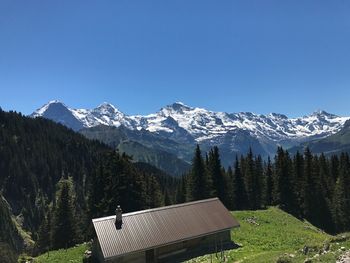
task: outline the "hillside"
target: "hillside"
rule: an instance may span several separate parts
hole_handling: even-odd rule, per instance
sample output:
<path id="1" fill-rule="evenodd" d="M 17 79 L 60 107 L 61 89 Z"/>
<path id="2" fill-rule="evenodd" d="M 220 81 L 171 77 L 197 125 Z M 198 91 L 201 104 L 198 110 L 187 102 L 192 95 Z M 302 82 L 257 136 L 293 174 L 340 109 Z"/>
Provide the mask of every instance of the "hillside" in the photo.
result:
<path id="1" fill-rule="evenodd" d="M 14 261 L 16 257 L 15 254 L 21 251 L 24 245 L 24 241 L 17 228 L 16 225 L 12 219 L 12 214 L 10 208 L 8 204 L 0 193 L 0 257 L 5 263 Z"/>
<path id="2" fill-rule="evenodd" d="M 130 161 L 130 157 L 114 150 L 106 145 L 95 140 L 90 140 L 78 133 L 62 125 L 43 118 L 29 118 L 15 112 L 5 112 L 0 110 L 0 255 L 14 252 L 19 253 L 27 250 L 34 254 L 49 248 L 61 248 L 68 244 L 73 244 L 87 240 L 91 234 L 89 230 L 91 218 L 113 213 L 117 204 L 121 204 L 125 212 L 138 210 L 163 205 L 166 194 L 173 200 L 177 181 L 157 169 L 138 166 Z M 69 211 L 69 216 L 60 218 L 71 220 L 64 224 L 74 226 L 74 236 L 67 241 L 64 234 L 57 227 L 63 225 L 59 219 L 60 211 Z M 61 196 L 68 205 L 60 210 Z M 64 238 L 60 245 L 57 241 L 61 234 Z"/>
<path id="3" fill-rule="evenodd" d="M 64 126 L 42 118 L 32 119 L 13 112 L 0 111 L 0 190 L 22 227 L 31 232 L 38 230 L 41 221 L 49 203 L 54 199 L 57 182 L 64 176 L 71 176 L 76 185 L 75 192 L 80 211 L 86 210 L 86 191 L 100 154 L 110 151 L 109 147 L 96 141 L 91 141 Z"/>
<path id="4" fill-rule="evenodd" d="M 266 210 L 248 211 L 237 211 L 233 213 L 242 226 L 238 229 L 232 230 L 232 240 L 240 246 L 239 248 L 227 251 L 224 254 L 229 262 L 255 263 L 262 262 L 277 262 L 278 259 L 285 260 L 280 262 L 295 262 L 302 263 L 308 258 L 314 258 L 312 262 L 335 262 L 339 255 L 344 253 L 338 249 L 344 246 L 348 251 L 350 248 L 350 235 L 344 234 L 337 236 L 332 236 L 325 233 L 305 221 L 301 221 L 277 208 L 273 207 Z M 210 262 L 210 255 L 207 255 L 188 262 Z M 319 251 L 323 249 L 326 244 L 330 244 L 330 250 L 326 253 L 320 256 Z M 303 247 L 307 247 L 309 251 L 306 255 L 302 253 Z M 220 262 L 213 254 L 214 262 Z"/>
<path id="5" fill-rule="evenodd" d="M 342 129 L 338 132 L 325 138 L 301 144 L 299 147 L 295 147 L 291 149 L 291 152 L 296 152 L 297 150 L 302 151 L 307 147 L 314 153 L 317 154 L 323 153 L 326 155 L 340 154 L 342 152 L 350 152 L 350 121 L 347 121 Z"/>
<path id="6" fill-rule="evenodd" d="M 137 131 L 130 130 L 122 126 L 118 127 L 113 127 L 102 125 L 101 125 L 87 129 L 83 129 L 78 132 L 90 139 L 96 139 L 131 156 L 135 162 L 146 162 L 160 169 L 173 176 L 180 176 L 189 170 L 189 163 L 178 157 L 175 153 L 179 154 L 179 152 L 187 152 L 192 150 L 192 145 L 183 145 L 169 139 L 158 137 L 145 130 Z"/>

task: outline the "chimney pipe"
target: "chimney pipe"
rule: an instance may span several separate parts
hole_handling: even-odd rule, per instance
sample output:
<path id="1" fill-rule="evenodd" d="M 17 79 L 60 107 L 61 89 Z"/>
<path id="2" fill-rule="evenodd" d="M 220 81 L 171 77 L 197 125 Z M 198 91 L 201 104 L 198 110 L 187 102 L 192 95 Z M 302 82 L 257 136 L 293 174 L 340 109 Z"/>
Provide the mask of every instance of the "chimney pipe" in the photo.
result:
<path id="1" fill-rule="evenodd" d="M 122 218 L 122 210 L 120 206 L 121 205 L 118 205 L 115 211 L 116 216 L 115 223 L 117 229 L 121 229 L 122 223 L 123 225 Z"/>

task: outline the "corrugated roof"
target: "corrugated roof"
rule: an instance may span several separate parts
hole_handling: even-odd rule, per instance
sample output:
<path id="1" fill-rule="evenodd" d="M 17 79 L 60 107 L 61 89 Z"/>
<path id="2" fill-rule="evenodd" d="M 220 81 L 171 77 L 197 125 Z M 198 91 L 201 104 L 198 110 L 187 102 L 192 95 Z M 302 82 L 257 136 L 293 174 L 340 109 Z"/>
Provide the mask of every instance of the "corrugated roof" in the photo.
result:
<path id="1" fill-rule="evenodd" d="M 175 205 L 123 214 L 123 224 L 121 229 L 116 229 L 115 222 L 115 216 L 93 219 L 93 223 L 101 248 L 104 258 L 111 258 L 138 251 L 143 251 L 148 249 L 165 245 L 217 232 L 239 226 L 238 222 L 225 207 L 218 198 L 214 198 L 204 200 Z"/>

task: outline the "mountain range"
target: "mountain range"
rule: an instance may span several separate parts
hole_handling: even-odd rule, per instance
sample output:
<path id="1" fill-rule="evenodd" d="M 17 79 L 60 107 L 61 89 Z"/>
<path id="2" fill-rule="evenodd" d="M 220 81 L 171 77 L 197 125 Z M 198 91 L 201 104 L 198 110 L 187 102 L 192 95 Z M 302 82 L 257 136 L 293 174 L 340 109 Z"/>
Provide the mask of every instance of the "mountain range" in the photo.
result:
<path id="1" fill-rule="evenodd" d="M 287 148 L 293 147 L 313 141 L 326 138 L 342 130 L 345 123 L 350 117 L 342 117 L 322 111 L 317 111 L 307 116 L 296 118 L 289 118 L 285 115 L 276 113 L 265 115 L 248 112 L 231 113 L 210 111 L 203 108 L 193 107 L 178 102 L 165 106 L 155 113 L 147 115 L 127 115 L 111 104 L 106 102 L 93 109 L 76 109 L 68 107 L 63 103 L 56 100 L 49 102 L 31 114 L 30 117 L 44 117 L 69 127 L 75 131 L 79 131 L 89 138 L 98 139 L 108 144 L 132 154 L 138 160 L 147 161 L 170 173 L 173 166 L 163 167 L 170 159 L 172 164 L 181 163 L 182 168 L 172 173 L 179 174 L 188 167 L 195 144 L 200 144 L 204 151 L 215 145 L 219 147 L 223 164 L 227 166 L 232 163 L 236 154 L 245 154 L 251 147 L 256 154 L 260 154 L 264 157 L 274 154 L 277 146 L 283 146 Z M 145 154 L 139 154 L 141 148 Z M 153 156 L 149 157 L 151 151 Z M 164 160 L 160 160 L 162 155 Z"/>

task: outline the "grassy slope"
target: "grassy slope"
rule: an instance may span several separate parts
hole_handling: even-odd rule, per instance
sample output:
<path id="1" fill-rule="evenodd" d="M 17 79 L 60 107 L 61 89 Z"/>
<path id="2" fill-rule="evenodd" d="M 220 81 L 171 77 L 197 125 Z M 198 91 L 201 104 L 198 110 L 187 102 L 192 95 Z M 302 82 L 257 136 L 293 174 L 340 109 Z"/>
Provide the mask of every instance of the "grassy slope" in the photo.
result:
<path id="1" fill-rule="evenodd" d="M 81 263 L 83 259 L 84 253 L 88 248 L 88 244 L 83 244 L 72 248 L 70 248 L 66 250 L 63 249 L 55 251 L 50 251 L 48 256 L 48 253 L 43 254 L 34 259 L 34 263 L 62 263 L 66 262 L 73 263 Z"/>
<path id="2" fill-rule="evenodd" d="M 292 262 L 304 262 L 305 259 L 314 256 L 325 243 L 335 238 L 319 230 L 307 222 L 303 222 L 284 212 L 276 208 L 272 207 L 267 210 L 253 211 L 243 211 L 233 212 L 234 216 L 239 220 L 241 227 L 232 231 L 232 239 L 242 247 L 225 252 L 226 262 L 276 262 L 278 258 L 284 255 Z M 326 255 L 322 255 L 311 262 L 334 262 L 340 252 L 332 253 Z M 339 247 L 344 246 L 350 249 L 350 241 L 344 241 L 337 244 L 331 242 L 331 250 L 337 251 Z M 306 245 L 310 247 L 314 247 L 314 251 L 305 256 L 301 253 L 301 249 Z M 210 262 L 210 256 L 208 255 L 189 261 L 192 262 Z M 246 218 L 256 218 L 255 221 L 258 225 L 247 222 Z M 213 255 L 213 262 L 220 262 Z M 293 258 L 288 255 L 292 254 Z"/>
<path id="3" fill-rule="evenodd" d="M 304 246 L 305 244 L 309 246 L 318 246 L 323 244 L 330 236 L 318 230 L 310 224 L 303 222 L 276 208 L 271 208 L 267 210 L 257 211 L 242 211 L 234 213 L 241 224 L 241 228 L 233 231 L 232 238 L 235 242 L 243 246 L 239 249 L 231 254 L 234 258 L 241 259 L 245 257 L 250 258 L 262 257 L 266 258 L 273 259 L 281 253 L 293 253 Z M 250 224 L 244 220 L 251 217 L 257 217 L 256 221 L 259 225 Z"/>
<path id="4" fill-rule="evenodd" d="M 225 252 L 226 262 L 240 262 L 244 263 L 271 262 L 276 262 L 278 258 L 285 255 L 292 263 L 300 263 L 304 262 L 306 258 L 312 258 L 323 247 L 325 243 L 330 242 L 330 252 L 313 259 L 312 262 L 335 262 L 336 258 L 343 252 L 338 249 L 344 246 L 348 251 L 350 248 L 350 233 L 337 236 L 331 236 L 321 231 L 310 224 L 299 220 L 277 208 L 272 207 L 266 210 L 252 211 L 242 211 L 232 212 L 239 221 L 242 227 L 232 230 L 232 239 L 242 247 Z M 88 249 L 87 245 L 81 245 L 76 247 L 66 250 L 51 251 L 49 258 L 46 253 L 34 259 L 36 263 L 82 262 L 84 251 Z M 210 255 L 206 255 L 189 261 L 190 262 L 210 262 Z M 300 252 L 305 245 L 314 249 L 305 256 Z M 253 218 L 258 225 L 247 222 L 246 218 Z M 213 262 L 221 262 L 213 256 L 212 256 Z M 292 253 L 293 258 L 289 257 Z"/>

